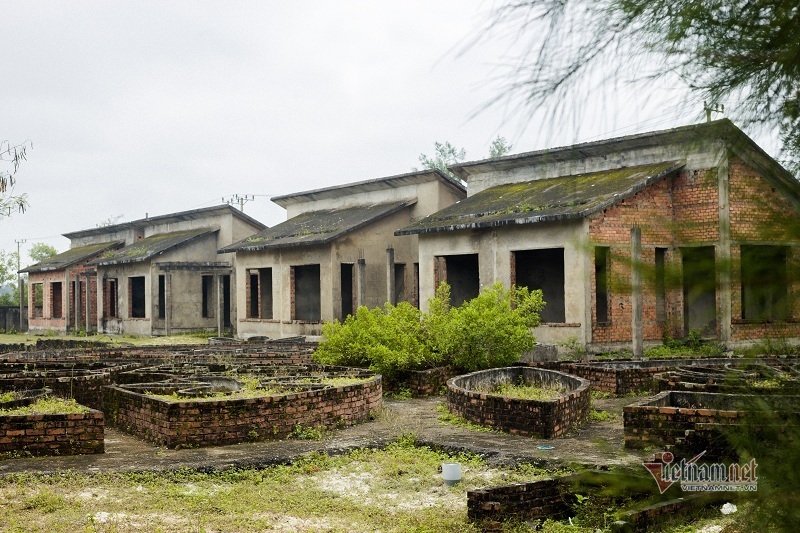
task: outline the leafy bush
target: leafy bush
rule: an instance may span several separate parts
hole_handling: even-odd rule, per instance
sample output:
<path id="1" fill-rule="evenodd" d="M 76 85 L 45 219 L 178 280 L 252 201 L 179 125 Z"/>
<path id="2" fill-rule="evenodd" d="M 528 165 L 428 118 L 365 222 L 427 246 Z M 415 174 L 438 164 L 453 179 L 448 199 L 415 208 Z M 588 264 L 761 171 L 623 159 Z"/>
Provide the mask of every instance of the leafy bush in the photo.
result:
<path id="1" fill-rule="evenodd" d="M 359 367 L 366 367 L 389 378 L 403 371 L 430 368 L 441 363 L 441 356 L 434 354 L 423 340 L 420 311 L 406 302 L 402 302 L 396 306 L 386 304 L 384 308 L 369 309 L 363 306 L 358 308 L 355 315 L 348 316 L 343 323 L 336 321 L 324 324 L 322 331 L 325 341 L 321 343 L 315 354 L 315 359 L 318 363 Z"/>
<path id="2" fill-rule="evenodd" d="M 499 283 L 485 289 L 478 296 L 456 308 L 450 308 L 428 328 L 433 346 L 444 355 L 449 364 L 469 372 L 483 369 L 507 366 L 517 361 L 520 355 L 534 347 L 535 339 L 529 328 L 540 325 L 540 313 L 544 306 L 541 291 L 530 291 L 525 287 L 506 289 Z"/>
<path id="3" fill-rule="evenodd" d="M 466 371 L 505 366 L 517 361 L 520 355 L 534 346 L 535 338 L 528 329 L 539 324 L 539 314 L 544 306 L 541 291 L 530 291 L 526 288 L 505 289 L 500 283 L 484 290 L 478 297 L 453 309 L 449 304 L 449 287 L 444 282 L 429 303 L 429 312 L 423 314 L 406 302 L 394 306 L 387 304 L 381 309 L 358 308 L 355 316 L 348 316 L 344 322 L 335 321 L 324 325 L 322 332 L 325 339 L 320 345 L 315 355 L 316 361 L 325 364 L 366 367 L 389 378 L 404 371 L 426 369 L 441 365 L 450 365 Z"/>

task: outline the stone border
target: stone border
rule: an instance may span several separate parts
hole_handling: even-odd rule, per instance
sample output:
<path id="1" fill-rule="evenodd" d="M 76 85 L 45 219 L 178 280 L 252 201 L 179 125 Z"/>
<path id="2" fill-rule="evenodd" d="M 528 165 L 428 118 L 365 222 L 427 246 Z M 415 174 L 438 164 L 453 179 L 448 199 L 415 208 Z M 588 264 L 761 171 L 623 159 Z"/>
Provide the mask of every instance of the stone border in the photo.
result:
<path id="1" fill-rule="evenodd" d="M 564 436 L 567 432 L 588 422 L 591 404 L 591 385 L 588 380 L 551 370 L 516 366 L 475 372 L 450 379 L 447 383 L 448 388 L 447 399 L 451 412 L 473 423 L 514 434 L 551 438 Z M 569 392 L 556 399 L 547 401 L 516 399 L 493 394 L 476 392 L 481 386 L 488 388 L 501 383 L 517 383 L 521 379 L 526 383 L 540 382 L 545 383 L 555 383 L 568 388 Z"/>
<path id="2" fill-rule="evenodd" d="M 87 413 L 19 415 L 0 415 L 0 453 L 17 454 L 29 454 L 35 456 L 72 455 L 104 453 L 104 416 L 102 412 L 92 409 Z"/>
<path id="3" fill-rule="evenodd" d="M 106 386 L 105 391 L 105 407 L 107 416 L 115 426 L 147 441 L 171 448 L 236 444 L 244 442 L 287 438 L 299 427 L 333 429 L 366 421 L 381 404 L 382 394 L 381 376 L 375 376 L 365 382 L 341 387 L 333 387 L 290 394 L 241 399 L 221 400 L 167 401 L 118 386 Z"/>

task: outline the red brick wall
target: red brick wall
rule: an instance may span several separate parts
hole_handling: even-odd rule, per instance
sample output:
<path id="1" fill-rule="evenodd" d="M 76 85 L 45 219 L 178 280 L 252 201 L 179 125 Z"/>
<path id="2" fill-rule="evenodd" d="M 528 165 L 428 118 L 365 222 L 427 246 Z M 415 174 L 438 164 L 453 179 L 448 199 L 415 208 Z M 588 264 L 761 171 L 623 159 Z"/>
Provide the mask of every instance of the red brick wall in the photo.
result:
<path id="1" fill-rule="evenodd" d="M 243 442 L 285 438 L 291 435 L 296 426 L 333 428 L 350 425 L 368 420 L 371 412 L 381 406 L 382 395 L 381 378 L 377 376 L 371 380 L 357 385 L 284 395 L 235 400 L 170 402 L 116 387 L 106 387 L 105 410 L 115 425 L 141 438 L 170 448 L 234 444 Z"/>
<path id="2" fill-rule="evenodd" d="M 798 275 L 800 263 L 800 244 L 797 240 L 797 232 L 790 229 L 797 226 L 799 218 L 797 212 L 783 194 L 739 159 L 732 159 L 730 166 L 731 234 L 735 244 L 731 248 L 732 299 L 732 339 L 737 340 L 749 340 L 763 338 L 800 337 L 800 279 Z M 740 245 L 735 243 L 771 244 L 784 243 L 793 245 L 790 250 L 787 268 L 790 276 L 789 299 L 793 306 L 790 320 L 783 322 L 754 322 L 742 320 Z"/>
<path id="3" fill-rule="evenodd" d="M 680 275 L 681 257 L 677 247 L 699 244 L 719 246 L 719 188 L 716 171 L 712 169 L 680 172 L 653 185 L 590 218 L 590 238 L 593 245 L 610 246 L 608 322 L 598 323 L 596 312 L 596 281 L 593 267 L 591 274 L 592 300 L 592 343 L 629 342 L 631 335 L 630 262 L 630 228 L 637 223 L 642 229 L 643 295 L 644 340 L 659 340 L 665 333 L 672 337 L 683 337 L 683 296 Z M 741 280 L 739 262 L 739 243 L 780 243 L 791 242 L 787 229 L 798 220 L 798 213 L 780 191 L 737 158 L 731 158 L 729 166 L 731 237 L 731 264 L 732 340 L 746 340 L 766 337 L 800 336 L 800 281 L 796 276 L 790 287 L 790 299 L 794 307 L 791 321 L 777 323 L 747 323 L 741 320 Z M 656 301 L 654 275 L 655 247 L 667 247 L 666 260 L 667 279 L 665 296 L 666 320 L 660 323 L 656 319 Z M 790 253 L 789 272 L 797 272 L 800 265 L 800 246 L 794 246 Z M 717 307 L 719 311 L 721 297 L 717 292 Z"/>
<path id="4" fill-rule="evenodd" d="M 13 453 L 38 456 L 104 453 L 104 417 L 102 412 L 94 410 L 88 413 L 37 415 L 0 415 L 0 453 Z"/>
<path id="5" fill-rule="evenodd" d="M 594 267 L 591 271 L 592 309 L 592 343 L 628 342 L 631 338 L 632 303 L 630 296 L 630 231 L 632 226 L 639 225 L 642 231 L 643 309 L 643 334 L 645 340 L 660 340 L 665 332 L 672 336 L 680 336 L 683 300 L 682 291 L 673 284 L 666 283 L 666 320 L 660 323 L 656 320 L 655 267 L 655 247 L 673 247 L 678 233 L 687 239 L 704 238 L 709 230 L 701 230 L 692 220 L 700 221 L 702 226 L 707 226 L 711 213 L 709 202 L 717 202 L 717 190 L 716 179 L 709 179 L 707 172 L 684 172 L 660 181 L 590 218 L 590 239 L 593 244 L 610 246 L 608 290 L 608 322 L 598 323 L 596 313 L 596 283 Z M 680 256 L 674 249 L 668 249 L 665 257 L 667 272 L 679 264 Z M 688 200 L 691 194 L 697 194 L 699 199 L 695 205 Z M 716 233 L 717 220 L 713 220 Z M 674 220 L 681 220 L 679 225 Z"/>

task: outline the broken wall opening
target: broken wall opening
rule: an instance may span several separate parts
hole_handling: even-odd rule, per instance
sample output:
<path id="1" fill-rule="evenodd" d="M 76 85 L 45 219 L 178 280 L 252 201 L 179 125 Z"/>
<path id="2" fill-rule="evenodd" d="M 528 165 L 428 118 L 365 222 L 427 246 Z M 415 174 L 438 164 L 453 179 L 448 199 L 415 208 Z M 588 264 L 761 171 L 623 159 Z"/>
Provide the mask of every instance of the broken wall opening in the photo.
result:
<path id="1" fill-rule="evenodd" d="M 478 296 L 480 291 L 479 264 L 478 254 L 465 254 L 461 255 L 438 256 L 435 259 L 435 283 L 437 287 L 443 280 L 450 285 L 450 304 L 456 307 Z"/>
<path id="2" fill-rule="evenodd" d="M 682 259 L 685 335 L 694 330 L 700 330 L 704 336 L 712 336 L 716 334 L 717 315 L 716 306 L 716 281 L 715 248 L 711 246 L 681 248 Z"/>
<path id="3" fill-rule="evenodd" d="M 129 286 L 130 318 L 146 318 L 145 303 L 145 280 L 144 276 L 129 277 Z"/>
<path id="4" fill-rule="evenodd" d="M 53 282 L 50 284 L 51 294 L 51 318 L 63 318 L 63 297 L 62 282 Z"/>
<path id="5" fill-rule="evenodd" d="M 595 249 L 595 281 L 596 323 L 609 323 L 608 289 L 608 280 L 610 248 L 606 246 L 597 246 Z"/>
<path id="6" fill-rule="evenodd" d="M 39 318 L 43 317 L 43 298 L 44 290 L 43 283 L 33 283 L 30 285 L 32 294 L 33 306 L 33 311 L 32 316 L 35 318 Z"/>
<path id="7" fill-rule="evenodd" d="M 340 278 L 341 319 L 344 320 L 348 315 L 352 315 L 354 311 L 353 307 L 354 303 L 354 265 L 351 263 L 341 263 Z"/>
<path id="8" fill-rule="evenodd" d="M 784 320 L 789 317 L 788 277 L 787 266 L 788 247 L 782 246 L 756 245 L 741 245 L 741 282 L 742 318 L 748 320 L 767 321 Z"/>
<path id="9" fill-rule="evenodd" d="M 525 250 L 512 252 L 512 283 L 517 286 L 526 287 L 531 290 L 542 290 L 544 300 L 547 304 L 541 314 L 541 322 L 546 323 L 565 323 L 565 281 L 564 248 L 551 248 L 547 249 Z"/>
<path id="10" fill-rule="evenodd" d="M 301 265 L 291 267 L 292 287 L 292 320 L 297 320 L 317 322 L 321 320 L 321 297 L 320 264 L 313 264 L 311 265 Z"/>
<path id="11" fill-rule="evenodd" d="M 158 276 L 158 319 L 165 319 L 166 313 L 166 276 L 162 274 Z"/>
<path id="12" fill-rule="evenodd" d="M 394 268 L 394 289 L 393 302 L 396 304 L 407 300 L 406 293 L 406 283 L 405 279 L 406 275 L 406 265 L 401 263 L 395 263 Z"/>
<path id="13" fill-rule="evenodd" d="M 213 311 L 214 305 L 213 290 L 214 286 L 213 281 L 214 275 L 202 275 L 201 288 L 202 292 L 201 315 L 204 318 L 213 318 L 214 314 Z"/>

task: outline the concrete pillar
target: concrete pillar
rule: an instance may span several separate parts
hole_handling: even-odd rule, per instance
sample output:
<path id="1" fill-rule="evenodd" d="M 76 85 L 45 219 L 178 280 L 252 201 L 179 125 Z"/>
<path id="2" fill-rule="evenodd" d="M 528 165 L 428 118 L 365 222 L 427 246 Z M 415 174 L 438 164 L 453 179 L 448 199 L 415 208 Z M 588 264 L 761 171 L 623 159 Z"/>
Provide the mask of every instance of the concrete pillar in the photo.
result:
<path id="1" fill-rule="evenodd" d="M 217 336 L 221 337 L 223 334 L 223 322 L 224 314 L 223 303 L 224 305 L 222 275 L 218 274 L 215 275 L 216 293 L 217 310 L 216 314 L 217 330 Z"/>
<path id="2" fill-rule="evenodd" d="M 387 259 L 387 294 L 386 301 L 392 305 L 396 305 L 395 296 L 395 281 L 394 272 L 395 266 L 394 249 L 390 247 L 386 249 Z"/>
<path id="3" fill-rule="evenodd" d="M 632 348 L 634 357 L 643 357 L 643 328 L 642 297 L 642 282 L 641 233 L 641 228 L 637 226 L 631 227 L 631 289 L 632 311 Z"/>
<path id="4" fill-rule="evenodd" d="M 165 274 L 165 332 L 166 335 L 171 335 L 171 319 L 172 315 L 171 294 L 171 272 L 167 271 Z"/>
<path id="5" fill-rule="evenodd" d="M 366 263 L 364 258 L 357 259 L 356 268 L 356 291 L 357 301 L 354 306 L 355 308 L 366 304 Z"/>
<path id="6" fill-rule="evenodd" d="M 731 241 L 730 218 L 729 185 L 729 161 L 726 151 L 721 157 L 717 167 L 718 192 L 719 200 L 719 246 L 717 252 L 717 284 L 719 288 L 719 327 L 720 341 L 727 344 L 731 341 L 732 326 L 731 269 Z"/>
<path id="7" fill-rule="evenodd" d="M 85 318 L 86 330 L 88 334 L 91 330 L 91 307 L 90 296 L 91 292 L 90 283 L 90 275 L 86 274 L 85 289 L 84 296 L 85 314 Z"/>

